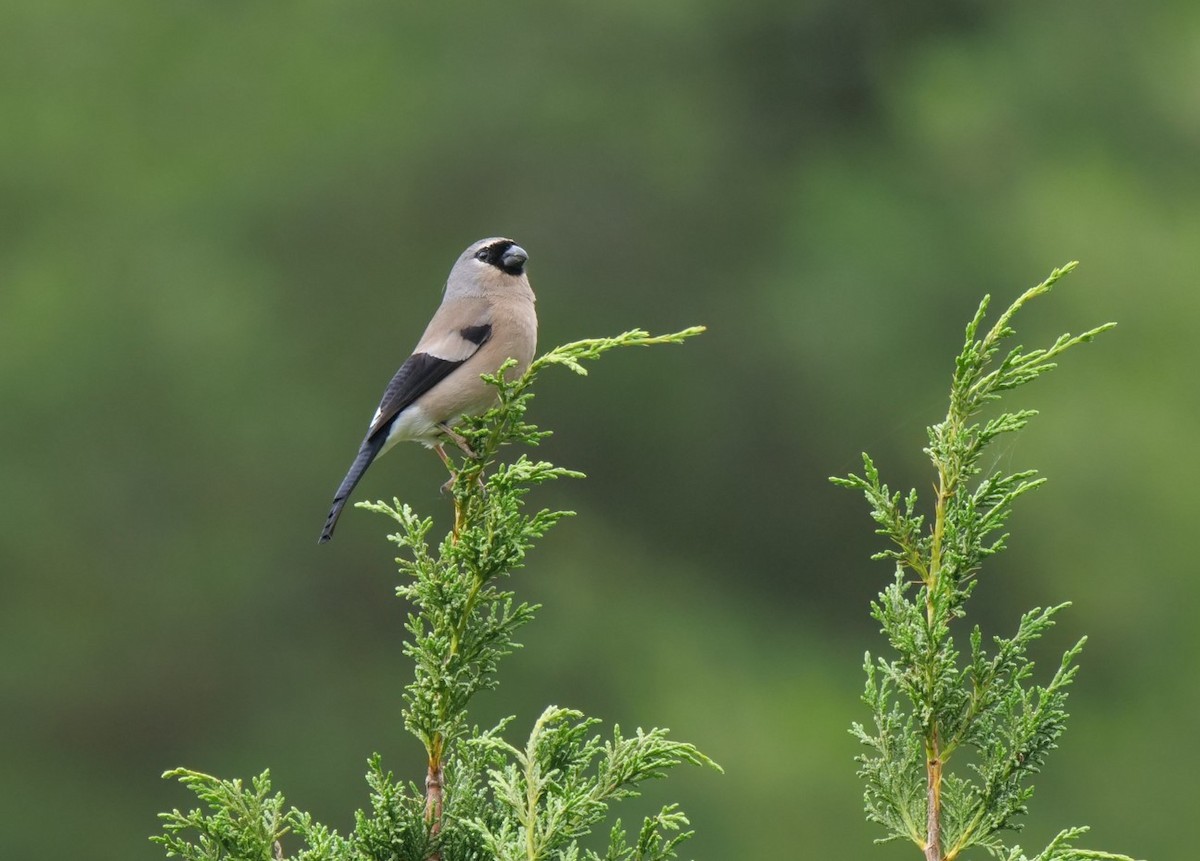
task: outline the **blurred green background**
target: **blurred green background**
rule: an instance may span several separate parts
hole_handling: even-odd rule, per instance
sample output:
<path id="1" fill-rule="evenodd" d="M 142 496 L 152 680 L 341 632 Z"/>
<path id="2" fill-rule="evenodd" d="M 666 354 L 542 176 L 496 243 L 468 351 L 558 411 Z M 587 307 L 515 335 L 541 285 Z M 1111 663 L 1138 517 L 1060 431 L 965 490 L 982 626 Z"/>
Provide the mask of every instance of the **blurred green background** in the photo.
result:
<path id="1" fill-rule="evenodd" d="M 985 573 L 973 610 L 987 631 L 1010 631 L 1023 608 L 1072 599 L 1049 649 L 1089 633 L 1067 735 L 1040 782 L 1021 843 L 1035 849 L 1066 824 L 1093 824 L 1087 845 L 1152 858 L 1186 857 L 1182 826 L 1196 810 L 1197 635 L 1195 322 L 1200 311 L 1200 7 L 1197 3 L 729 0 L 586 3 L 212 2 L 19 0 L 0 11 L 0 674 L 0 856 L 154 859 L 155 812 L 191 801 L 159 772 L 181 764 L 229 777 L 270 769 L 289 801 L 344 830 L 366 800 L 365 757 L 379 749 L 390 769 L 420 777 L 420 748 L 402 732 L 400 690 L 408 675 L 386 521 L 350 508 L 331 546 L 315 545 L 330 500 L 384 384 L 415 341 L 461 248 L 483 235 L 512 235 L 530 251 L 544 347 L 641 325 L 657 332 L 703 322 L 711 331 L 686 345 L 607 356 L 586 379 L 547 373 L 531 417 L 557 432 L 543 453 L 591 477 L 539 491 L 533 502 L 578 510 L 535 551 L 516 588 L 546 607 L 475 712 L 481 723 L 516 712 L 521 733 L 547 703 L 575 706 L 622 726 L 667 725 L 724 764 L 725 776 L 693 770 L 652 788 L 651 801 L 681 799 L 699 832 L 688 858 L 917 858 L 910 846 L 874 847 L 863 819 L 848 722 L 863 718 L 861 655 L 881 644 L 866 605 L 888 578 L 862 499 L 827 484 L 869 449 L 893 486 L 929 488 L 923 426 L 939 418 L 962 327 L 985 291 L 1005 303 L 1071 258 L 1081 269 L 1016 322 L 1026 345 L 1113 319 L 1121 325 L 1019 397 L 1045 414 L 995 455 L 1002 467 L 1040 467 L 1052 483 L 1020 504 L 1009 551 Z M 368 473 L 355 499 L 397 496 L 445 520 L 437 459 L 415 446 L 398 448 Z"/>

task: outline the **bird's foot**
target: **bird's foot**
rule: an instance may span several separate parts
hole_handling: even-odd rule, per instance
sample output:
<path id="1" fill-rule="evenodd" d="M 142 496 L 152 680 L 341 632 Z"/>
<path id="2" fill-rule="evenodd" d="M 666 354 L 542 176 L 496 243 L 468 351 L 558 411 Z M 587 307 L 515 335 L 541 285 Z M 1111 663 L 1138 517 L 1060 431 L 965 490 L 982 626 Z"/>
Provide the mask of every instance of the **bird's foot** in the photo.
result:
<path id="1" fill-rule="evenodd" d="M 440 488 L 440 492 L 444 494 L 452 492 L 457 480 L 458 474 L 453 465 L 442 444 L 438 443 L 432 447 L 448 470 L 451 476 Z"/>
<path id="2" fill-rule="evenodd" d="M 477 455 L 473 450 L 465 438 L 452 429 L 447 423 L 443 422 L 438 425 L 438 429 L 445 435 L 470 459 L 477 459 Z M 445 458 L 444 451 L 442 451 L 443 460 Z"/>

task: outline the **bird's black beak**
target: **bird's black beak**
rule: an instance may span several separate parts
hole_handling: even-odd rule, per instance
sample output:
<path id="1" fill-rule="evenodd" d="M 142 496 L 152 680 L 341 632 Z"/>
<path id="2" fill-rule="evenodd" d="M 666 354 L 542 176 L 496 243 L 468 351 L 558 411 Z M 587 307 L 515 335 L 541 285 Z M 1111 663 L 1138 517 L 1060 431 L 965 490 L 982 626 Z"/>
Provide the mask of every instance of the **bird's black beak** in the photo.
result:
<path id="1" fill-rule="evenodd" d="M 513 274 L 520 274 L 528 258 L 527 252 L 519 246 L 514 244 L 502 255 L 501 260 L 502 265 L 505 270 Z"/>

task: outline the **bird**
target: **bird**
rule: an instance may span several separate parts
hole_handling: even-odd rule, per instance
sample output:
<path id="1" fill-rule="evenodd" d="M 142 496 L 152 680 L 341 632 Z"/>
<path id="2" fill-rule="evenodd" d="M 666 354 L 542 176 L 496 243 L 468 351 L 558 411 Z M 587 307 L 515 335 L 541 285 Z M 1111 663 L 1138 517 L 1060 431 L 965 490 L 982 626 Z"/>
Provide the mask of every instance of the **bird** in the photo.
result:
<path id="1" fill-rule="evenodd" d="M 328 543 L 350 494 L 372 462 L 400 441 L 417 441 L 435 450 L 444 462 L 450 463 L 442 445 L 448 438 L 467 450 L 464 440 L 451 428 L 462 416 L 484 413 L 497 399 L 496 389 L 483 382 L 480 375 L 496 373 L 509 358 L 517 362 L 507 374 L 518 375 L 528 368 L 536 348 L 537 325 L 535 298 L 525 271 L 528 253 L 511 239 L 495 237 L 474 242 L 459 257 L 451 269 L 443 291 L 443 299 L 413 351 L 388 384 L 354 460 L 338 488 L 318 543 Z"/>

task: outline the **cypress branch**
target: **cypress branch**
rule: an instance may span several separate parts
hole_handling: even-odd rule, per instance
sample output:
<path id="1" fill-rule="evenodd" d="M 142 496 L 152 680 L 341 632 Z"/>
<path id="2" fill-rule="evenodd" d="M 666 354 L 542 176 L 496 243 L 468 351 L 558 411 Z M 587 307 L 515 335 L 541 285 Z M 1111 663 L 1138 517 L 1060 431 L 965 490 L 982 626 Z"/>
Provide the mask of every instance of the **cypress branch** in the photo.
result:
<path id="1" fill-rule="evenodd" d="M 916 845 L 927 861 L 952 861 L 976 846 L 1008 861 L 1077 861 L 1100 858 L 1127 861 L 1126 856 L 1076 849 L 1072 844 L 1086 829 L 1066 829 L 1033 859 L 1003 845 L 1002 832 L 1019 829 L 1034 789 L 1029 780 L 1040 771 L 1065 729 L 1067 694 L 1085 638 L 1066 652 L 1048 684 L 1035 684 L 1028 648 L 1050 628 L 1067 603 L 1027 611 L 1011 637 L 994 637 L 989 652 L 978 626 L 969 631 L 965 656 L 954 637 L 985 561 L 1004 548 L 1009 535 L 1003 531 L 1016 500 L 1043 483 L 1034 469 L 1008 473 L 982 467 L 982 453 L 1000 436 L 1021 431 L 1037 412 L 1022 408 L 982 420 L 979 415 L 1002 396 L 1052 370 L 1059 355 L 1113 327 L 1111 322 L 1077 335 L 1063 334 L 1047 347 L 1026 351 L 1021 345 L 1000 351 L 1015 333 L 1011 320 L 1029 301 L 1049 291 L 1077 265 L 1071 262 L 1019 297 L 980 338 L 990 299 L 986 295 L 966 328 L 963 345 L 955 361 L 947 415 L 928 429 L 926 451 L 936 475 L 931 512 L 922 514 L 916 490 L 903 495 L 882 482 L 876 464 L 864 453 L 862 474 L 831 478 L 835 484 L 863 492 L 880 533 L 890 546 L 872 557 L 893 561 L 895 577 L 870 608 L 895 657 L 865 658 L 867 680 L 863 700 L 874 717 L 871 730 L 855 722 L 850 731 L 867 750 L 857 758 L 867 819 L 885 829 L 882 841 L 906 840 Z M 946 769 L 964 747 L 974 753 L 967 778 Z"/>

